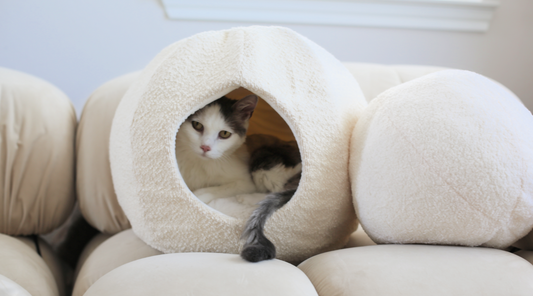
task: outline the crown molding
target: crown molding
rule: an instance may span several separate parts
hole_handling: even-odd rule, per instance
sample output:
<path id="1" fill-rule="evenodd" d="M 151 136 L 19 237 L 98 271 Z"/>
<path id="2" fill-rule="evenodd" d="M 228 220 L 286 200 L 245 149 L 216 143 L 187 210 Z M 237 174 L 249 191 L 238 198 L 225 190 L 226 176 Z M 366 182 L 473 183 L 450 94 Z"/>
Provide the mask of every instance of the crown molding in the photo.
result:
<path id="1" fill-rule="evenodd" d="M 487 32 L 495 10 L 499 5 L 499 1 L 493 0 L 161 0 L 167 15 L 170 19 L 179 20 L 228 21 L 286 24 L 299 24 L 353 26 L 397 28 L 443 30 L 479 32 Z"/>

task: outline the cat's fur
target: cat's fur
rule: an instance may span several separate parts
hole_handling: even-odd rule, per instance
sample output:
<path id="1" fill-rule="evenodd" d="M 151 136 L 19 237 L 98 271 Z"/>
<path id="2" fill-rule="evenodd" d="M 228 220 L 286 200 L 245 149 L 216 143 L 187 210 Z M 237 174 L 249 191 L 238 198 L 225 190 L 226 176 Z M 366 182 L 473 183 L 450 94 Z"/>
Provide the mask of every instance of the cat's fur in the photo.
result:
<path id="1" fill-rule="evenodd" d="M 245 144 L 249 120 L 257 104 L 258 98 L 254 94 L 237 101 L 222 97 L 194 113 L 180 126 L 176 138 L 176 158 L 180 172 L 186 184 L 201 201 L 208 203 L 216 199 L 258 192 L 268 193 L 266 197 L 253 212 L 246 224 L 242 237 L 245 243 L 241 256 L 248 261 L 255 262 L 275 258 L 275 246 L 264 236 L 264 226 L 267 219 L 278 209 L 288 202 L 295 193 L 301 174 L 301 162 L 299 152 L 295 142 L 285 143 L 277 139 L 266 144 L 257 146 Z"/>

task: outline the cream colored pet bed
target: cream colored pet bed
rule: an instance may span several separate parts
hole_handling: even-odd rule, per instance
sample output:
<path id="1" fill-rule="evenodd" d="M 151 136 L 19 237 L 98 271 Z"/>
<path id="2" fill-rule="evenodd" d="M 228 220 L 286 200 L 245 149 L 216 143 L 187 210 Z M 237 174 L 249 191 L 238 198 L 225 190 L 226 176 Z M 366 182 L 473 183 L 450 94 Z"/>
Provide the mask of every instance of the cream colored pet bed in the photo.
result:
<path id="1" fill-rule="evenodd" d="M 366 102 L 358 84 L 344 66 L 330 54 L 309 40 L 288 29 L 273 27 L 251 27 L 203 33 L 178 42 L 164 49 L 146 68 L 122 99 L 114 117 L 110 140 L 110 157 L 113 180 L 119 202 L 131 223 L 134 232 L 149 245 L 164 252 L 189 252 L 196 251 L 238 253 L 241 245 L 239 239 L 245 220 L 227 216 L 205 205 L 195 197 L 185 184 L 179 172 L 174 152 L 175 135 L 179 126 L 188 116 L 208 103 L 241 87 L 260 96 L 279 113 L 291 129 L 298 143 L 302 158 L 303 175 L 298 190 L 291 201 L 273 215 L 266 225 L 266 234 L 277 246 L 278 258 L 294 262 L 302 260 L 318 253 L 342 247 L 357 225 L 351 198 L 348 170 L 349 142 L 352 129 Z"/>

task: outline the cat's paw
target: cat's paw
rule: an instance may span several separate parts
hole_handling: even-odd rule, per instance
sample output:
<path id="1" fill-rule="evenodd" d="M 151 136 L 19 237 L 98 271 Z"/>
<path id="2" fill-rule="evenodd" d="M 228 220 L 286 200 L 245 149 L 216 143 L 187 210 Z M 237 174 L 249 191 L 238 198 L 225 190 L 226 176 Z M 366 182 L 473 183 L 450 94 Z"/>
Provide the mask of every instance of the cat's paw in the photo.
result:
<path id="1" fill-rule="evenodd" d="M 215 195 L 217 194 L 210 188 L 204 188 L 196 190 L 193 193 L 198 199 L 207 204 L 220 196 Z"/>
<path id="2" fill-rule="evenodd" d="M 249 206 L 255 208 L 257 207 L 258 203 L 266 198 L 267 194 L 263 193 L 253 193 L 249 194 L 239 194 L 234 197 L 235 202 L 244 205 Z"/>

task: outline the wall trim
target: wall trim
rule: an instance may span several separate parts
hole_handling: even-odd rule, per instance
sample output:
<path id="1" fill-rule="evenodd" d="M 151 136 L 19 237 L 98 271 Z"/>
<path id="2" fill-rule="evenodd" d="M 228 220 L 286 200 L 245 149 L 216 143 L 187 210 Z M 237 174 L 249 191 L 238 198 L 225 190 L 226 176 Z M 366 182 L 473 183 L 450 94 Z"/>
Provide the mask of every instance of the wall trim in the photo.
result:
<path id="1" fill-rule="evenodd" d="M 487 32 L 495 10 L 499 5 L 499 1 L 495 0 L 162 0 L 167 15 L 170 19 L 179 20 L 226 21 L 258 22 L 262 23 L 355 26 L 420 29 L 445 30 L 479 32 Z"/>

